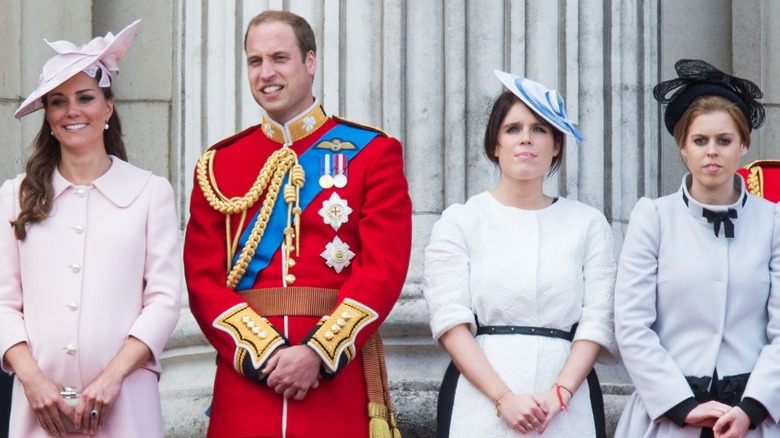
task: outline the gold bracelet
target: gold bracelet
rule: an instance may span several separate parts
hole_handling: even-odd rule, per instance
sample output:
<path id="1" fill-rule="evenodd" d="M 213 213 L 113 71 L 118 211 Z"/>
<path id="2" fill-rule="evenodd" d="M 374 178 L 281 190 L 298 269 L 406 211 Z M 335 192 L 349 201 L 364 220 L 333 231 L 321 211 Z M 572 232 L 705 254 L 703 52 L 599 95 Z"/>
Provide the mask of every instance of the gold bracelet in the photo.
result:
<path id="1" fill-rule="evenodd" d="M 509 392 L 511 391 L 509 390 L 511 389 L 507 388 L 495 399 L 494 403 L 497 417 L 501 417 L 500 410 L 499 412 L 500 403 L 500 399 Z"/>

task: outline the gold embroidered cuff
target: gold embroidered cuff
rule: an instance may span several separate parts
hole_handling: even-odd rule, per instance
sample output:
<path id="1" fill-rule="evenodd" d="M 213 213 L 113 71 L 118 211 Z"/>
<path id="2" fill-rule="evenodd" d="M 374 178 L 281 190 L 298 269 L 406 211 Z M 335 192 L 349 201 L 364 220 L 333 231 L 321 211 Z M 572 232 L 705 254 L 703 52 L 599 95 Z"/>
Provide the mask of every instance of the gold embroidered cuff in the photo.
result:
<path id="1" fill-rule="evenodd" d="M 213 323 L 214 327 L 229 333 L 236 343 L 236 350 L 234 358 L 234 368 L 240 373 L 245 375 L 249 374 L 253 375 L 270 356 L 275 349 L 287 343 L 286 339 L 264 318 L 260 316 L 246 304 L 242 303 L 232 307 L 217 317 Z M 247 354 L 251 360 L 251 365 L 255 370 L 245 370 L 245 364 L 250 364 L 246 360 Z"/>
<path id="2" fill-rule="evenodd" d="M 340 364 L 345 365 L 351 361 L 355 355 L 354 343 L 358 333 L 370 323 L 377 319 L 378 314 L 370 308 L 350 299 L 345 299 L 330 316 L 324 318 L 307 343 L 311 347 L 319 354 L 328 372 L 334 373 L 340 368 Z M 342 362 L 342 354 L 346 360 Z"/>

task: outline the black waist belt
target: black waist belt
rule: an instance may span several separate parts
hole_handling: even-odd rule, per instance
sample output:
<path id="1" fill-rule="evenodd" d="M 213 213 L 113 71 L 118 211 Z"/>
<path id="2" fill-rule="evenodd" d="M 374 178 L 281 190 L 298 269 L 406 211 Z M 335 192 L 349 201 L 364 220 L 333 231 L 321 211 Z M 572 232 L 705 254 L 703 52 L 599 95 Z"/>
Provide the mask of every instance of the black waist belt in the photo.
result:
<path id="1" fill-rule="evenodd" d="M 437 410 L 437 438 L 449 438 L 452 410 L 458 380 L 460 376 L 460 372 L 451 361 L 439 392 Z M 557 338 L 572 341 L 578 325 L 574 324 L 570 331 L 549 328 L 522 326 L 478 326 L 476 335 L 496 335 L 519 334 Z M 606 438 L 606 423 L 603 396 L 595 369 L 591 369 L 587 377 L 587 381 L 589 389 L 591 406 L 593 413 L 595 431 L 597 438 Z"/>
<path id="2" fill-rule="evenodd" d="M 522 326 L 479 326 L 477 329 L 477 335 L 496 335 L 517 334 L 541 336 L 564 339 L 565 340 L 572 341 L 576 330 L 576 323 L 570 332 L 558 329 L 538 327 Z"/>

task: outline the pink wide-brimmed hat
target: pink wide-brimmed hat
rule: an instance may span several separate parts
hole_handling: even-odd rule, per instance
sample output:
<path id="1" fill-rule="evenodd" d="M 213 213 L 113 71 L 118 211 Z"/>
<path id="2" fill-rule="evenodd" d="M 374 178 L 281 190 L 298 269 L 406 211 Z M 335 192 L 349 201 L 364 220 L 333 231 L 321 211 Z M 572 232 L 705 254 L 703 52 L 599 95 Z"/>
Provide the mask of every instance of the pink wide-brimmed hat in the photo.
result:
<path id="1" fill-rule="evenodd" d="M 118 62 L 130 45 L 136 33 L 136 29 L 141 20 L 135 21 L 121 31 L 115 36 L 110 32 L 104 37 L 96 37 L 87 43 L 79 47 L 68 41 L 61 41 L 51 42 L 44 40 L 57 54 L 46 62 L 40 75 L 38 88 L 29 95 L 13 115 L 19 118 L 43 108 L 42 97 L 78 73 L 83 71 L 94 78 L 98 70 L 102 70 L 102 75 L 99 83 L 100 87 L 109 87 L 111 82 L 111 76 L 119 72 Z"/>

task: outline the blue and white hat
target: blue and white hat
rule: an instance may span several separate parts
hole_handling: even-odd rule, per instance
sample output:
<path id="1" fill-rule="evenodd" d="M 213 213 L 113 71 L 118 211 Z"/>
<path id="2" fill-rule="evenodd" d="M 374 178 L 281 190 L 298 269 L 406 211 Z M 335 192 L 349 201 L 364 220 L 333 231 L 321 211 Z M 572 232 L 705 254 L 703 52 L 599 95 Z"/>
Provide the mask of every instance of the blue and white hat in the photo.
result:
<path id="1" fill-rule="evenodd" d="M 549 90 L 541 84 L 526 78 L 521 77 L 497 70 L 493 70 L 500 81 L 533 111 L 542 118 L 561 131 L 572 136 L 578 144 L 582 142 L 583 138 L 579 131 L 578 126 L 570 120 L 566 113 L 562 96 L 555 90 Z"/>

